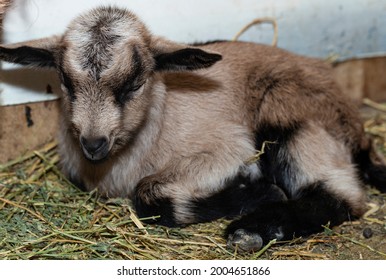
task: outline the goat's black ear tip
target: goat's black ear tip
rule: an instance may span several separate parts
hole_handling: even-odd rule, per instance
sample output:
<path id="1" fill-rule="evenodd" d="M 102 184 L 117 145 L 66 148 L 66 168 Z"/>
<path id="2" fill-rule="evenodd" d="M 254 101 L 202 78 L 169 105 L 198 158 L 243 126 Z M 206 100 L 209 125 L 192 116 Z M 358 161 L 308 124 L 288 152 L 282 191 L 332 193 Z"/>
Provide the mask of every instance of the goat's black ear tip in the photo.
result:
<path id="1" fill-rule="evenodd" d="M 218 61 L 222 60 L 222 58 L 223 58 L 221 54 L 212 54 L 213 60 L 217 62 Z"/>
<path id="2" fill-rule="evenodd" d="M 217 53 L 213 53 L 197 48 L 185 48 L 169 53 L 164 53 L 160 54 L 155 57 L 156 63 L 156 70 L 163 71 L 181 71 L 188 70 L 188 71 L 210 67 L 217 62 L 222 59 L 222 55 Z"/>
<path id="3" fill-rule="evenodd" d="M 200 57 L 206 62 L 206 66 L 210 66 L 216 63 L 222 59 L 223 58 L 221 54 L 215 53 L 210 53 L 206 52 Z"/>

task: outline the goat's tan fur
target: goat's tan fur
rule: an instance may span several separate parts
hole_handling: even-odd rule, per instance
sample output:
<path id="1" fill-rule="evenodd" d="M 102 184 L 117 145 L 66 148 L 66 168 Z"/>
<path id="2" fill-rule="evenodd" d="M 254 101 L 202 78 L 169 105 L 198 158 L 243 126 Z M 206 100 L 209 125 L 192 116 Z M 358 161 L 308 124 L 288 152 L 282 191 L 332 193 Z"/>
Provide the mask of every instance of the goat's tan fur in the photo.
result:
<path id="1" fill-rule="evenodd" d="M 362 125 L 354 104 L 342 95 L 333 81 L 330 67 L 321 61 L 296 55 L 274 47 L 242 42 L 218 42 L 193 46 L 181 45 L 151 34 L 137 17 L 128 11 L 112 8 L 101 8 L 82 15 L 71 23 L 64 35 L 7 46 L 10 50 L 25 46 L 47 50 L 52 54 L 63 83 L 62 112 L 59 141 L 62 171 L 70 178 L 83 183 L 87 190 L 97 189 L 106 196 L 140 197 L 144 204 L 149 205 L 160 199 L 167 198 L 173 206 L 173 217 L 179 225 L 198 221 L 191 209 L 190 202 L 220 192 L 225 185 L 239 174 L 245 174 L 254 180 L 264 177 L 259 163 L 247 163 L 256 152 L 255 136 L 263 126 L 274 127 L 291 127 L 301 123 L 298 133 L 288 142 L 288 146 L 278 151 L 278 156 L 293 164 L 288 176 L 288 186 L 285 191 L 290 199 L 296 199 L 304 189 L 317 182 L 325 182 L 327 192 L 349 205 L 352 214 L 358 216 L 364 212 L 365 198 L 353 156 L 363 150 L 369 150 L 369 142 L 364 136 Z M 194 71 L 185 71 L 190 65 L 177 65 L 173 71 L 158 71 L 162 60 L 173 64 L 175 59 L 163 58 L 163 54 L 178 53 L 186 48 L 203 50 L 207 55 L 222 56 L 222 61 L 207 62 L 205 56 L 193 61 Z M 108 154 L 103 161 L 95 163 L 89 154 L 86 158 L 82 139 L 94 139 L 107 138 Z M 18 62 L 15 58 L 3 56 L 8 60 Z M 192 59 L 196 54 L 181 59 Z"/>
<path id="2" fill-rule="evenodd" d="M 296 56 L 278 49 L 254 44 L 233 42 L 212 44 L 201 48 L 207 51 L 223 54 L 223 60 L 208 69 L 197 70 L 193 73 L 165 73 L 157 74 L 147 81 L 143 95 L 149 90 L 151 100 L 146 123 L 131 146 L 119 151 L 116 157 L 105 163 L 94 165 L 83 159 L 77 143 L 71 147 L 72 153 L 68 153 L 68 143 L 72 142 L 72 135 L 62 140 L 61 151 L 64 169 L 84 180 L 88 189 L 99 188 L 101 192 L 109 196 L 130 196 L 137 185 L 153 185 L 147 181 L 158 180 L 159 194 L 174 198 L 177 204 L 179 200 L 184 201 L 185 196 L 200 196 L 216 191 L 223 185 L 223 181 L 235 175 L 246 160 L 255 153 L 253 134 L 259 123 L 279 124 L 286 125 L 295 122 L 307 122 L 311 128 L 307 133 L 312 137 L 305 137 L 296 145 L 305 145 L 304 149 L 297 147 L 300 162 L 307 168 L 307 172 L 314 170 L 315 174 L 309 174 L 311 180 L 326 178 L 330 180 L 328 172 L 317 174 L 324 165 L 328 169 L 334 166 L 332 177 L 350 177 L 350 184 L 343 184 L 344 191 L 339 192 L 340 197 L 345 198 L 357 206 L 359 214 L 363 209 L 363 192 L 351 167 L 351 150 L 358 150 L 363 137 L 361 124 L 354 109 L 356 105 L 347 106 L 350 102 L 341 96 L 330 75 L 330 69 L 320 61 Z M 266 77 L 277 79 L 278 83 L 272 90 L 290 93 L 271 101 L 269 96 L 264 96 L 267 85 Z M 97 120 L 99 126 L 106 120 L 106 129 L 111 130 L 113 126 L 113 108 L 106 110 L 109 115 Z M 95 119 L 91 116 L 80 118 L 79 123 L 86 124 Z M 90 114 L 91 103 L 80 108 L 80 112 Z M 351 121 L 345 126 L 338 124 L 341 116 Z M 330 139 L 318 138 L 313 132 L 318 131 Z M 111 75 L 102 78 L 106 80 L 112 80 L 117 72 L 113 70 Z M 131 114 L 127 121 L 130 125 L 138 117 Z M 100 107 L 106 108 L 112 103 L 104 100 Z M 117 129 L 122 131 L 122 124 L 117 124 Z M 90 102 L 91 98 L 86 96 L 85 103 Z M 145 110 L 135 108 L 137 114 Z M 315 143 L 320 139 L 329 143 Z M 149 194 L 155 192 L 145 189 L 144 192 Z M 339 163 L 329 163 L 339 158 Z M 180 222 L 188 222 L 184 216 Z M 90 131 L 98 131 L 94 126 Z M 310 150 L 314 153 L 308 156 Z"/>

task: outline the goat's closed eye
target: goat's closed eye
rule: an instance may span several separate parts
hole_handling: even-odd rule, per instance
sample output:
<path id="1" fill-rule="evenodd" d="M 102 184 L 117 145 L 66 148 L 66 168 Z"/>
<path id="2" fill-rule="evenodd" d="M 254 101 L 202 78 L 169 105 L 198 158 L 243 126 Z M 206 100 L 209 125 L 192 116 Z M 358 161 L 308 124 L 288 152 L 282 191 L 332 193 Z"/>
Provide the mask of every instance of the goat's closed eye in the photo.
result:
<path id="1" fill-rule="evenodd" d="M 144 84 L 140 84 L 136 85 L 126 85 L 128 86 L 124 88 L 124 91 L 127 92 L 133 93 L 139 90 L 143 85 Z"/>
<path id="2" fill-rule="evenodd" d="M 117 89 L 114 93 L 116 100 L 120 105 L 124 105 L 124 103 L 132 99 L 137 91 L 144 85 L 143 83 L 139 84 L 137 84 L 127 83 L 118 90 Z"/>

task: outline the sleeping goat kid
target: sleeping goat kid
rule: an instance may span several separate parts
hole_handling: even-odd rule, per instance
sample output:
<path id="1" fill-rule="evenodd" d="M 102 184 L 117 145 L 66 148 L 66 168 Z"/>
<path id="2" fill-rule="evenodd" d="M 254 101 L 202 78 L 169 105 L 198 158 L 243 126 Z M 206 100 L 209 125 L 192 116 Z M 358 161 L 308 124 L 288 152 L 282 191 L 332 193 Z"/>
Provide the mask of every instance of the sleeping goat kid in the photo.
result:
<path id="1" fill-rule="evenodd" d="M 132 198 L 138 215 L 142 217 L 154 216 L 153 221 L 163 225 L 176 226 L 208 221 L 222 217 L 242 216 L 227 227 L 228 245 L 247 251 L 257 250 L 271 239 L 285 240 L 321 231 L 326 224 L 335 225 L 362 215 L 365 209 L 364 183 L 369 183 L 385 192 L 386 168 L 371 161 L 369 155 L 371 145 L 364 135 L 362 125 L 355 107 L 342 96 L 330 75 L 330 69 L 320 61 L 295 55 L 274 47 L 242 42 L 216 42 L 192 45 L 182 45 L 151 35 L 142 22 L 131 12 L 113 7 L 101 7 L 81 15 L 70 24 L 64 35 L 0 47 L 0 60 L 31 66 L 55 68 L 60 76 L 63 90 L 59 146 L 62 170 L 73 182 L 87 190 L 97 189 L 107 197 L 119 196 Z M 263 146 L 265 152 L 256 160 L 252 159 Z"/>

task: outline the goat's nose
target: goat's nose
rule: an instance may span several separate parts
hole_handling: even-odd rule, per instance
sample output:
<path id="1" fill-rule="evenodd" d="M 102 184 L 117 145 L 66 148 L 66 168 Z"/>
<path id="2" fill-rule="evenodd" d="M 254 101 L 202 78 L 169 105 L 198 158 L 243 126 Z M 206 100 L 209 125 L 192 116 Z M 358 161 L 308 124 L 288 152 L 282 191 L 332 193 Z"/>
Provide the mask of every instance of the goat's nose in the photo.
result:
<path id="1" fill-rule="evenodd" d="M 87 158 L 91 159 L 92 160 L 98 160 L 102 158 L 106 155 L 106 151 L 108 147 L 108 139 L 105 137 L 101 137 L 89 138 L 81 137 L 80 140 L 83 150 Z"/>

